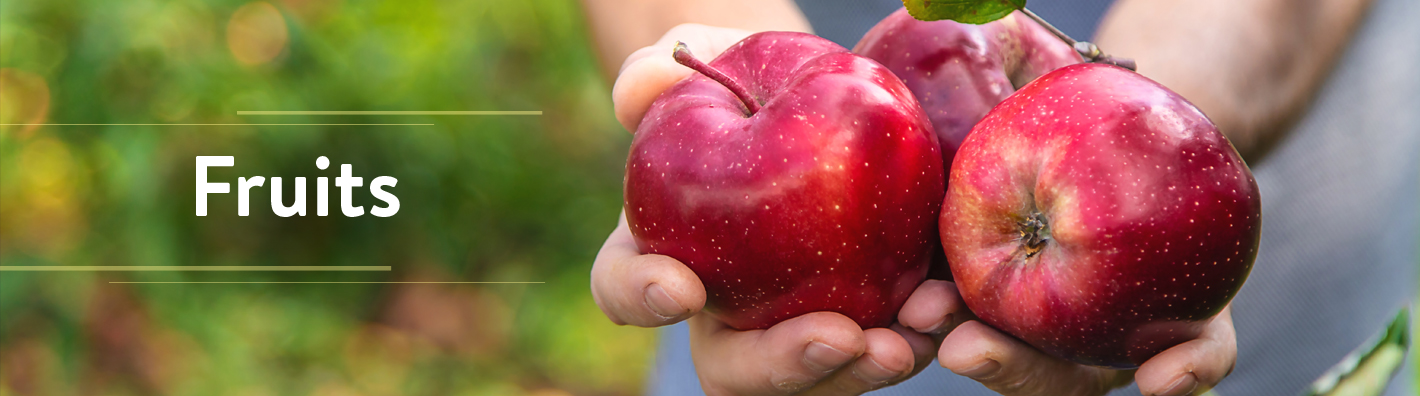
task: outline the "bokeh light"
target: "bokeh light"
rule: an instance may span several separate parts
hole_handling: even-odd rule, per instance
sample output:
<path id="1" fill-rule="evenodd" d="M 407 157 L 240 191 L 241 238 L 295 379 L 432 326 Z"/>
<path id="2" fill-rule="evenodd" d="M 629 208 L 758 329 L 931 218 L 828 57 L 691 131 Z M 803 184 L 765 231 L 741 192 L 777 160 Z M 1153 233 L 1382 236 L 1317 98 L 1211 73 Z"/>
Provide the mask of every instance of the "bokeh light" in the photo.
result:
<path id="1" fill-rule="evenodd" d="M 26 71 L 13 68 L 0 68 L 0 124 L 43 124 L 49 111 L 50 101 L 50 90 L 43 77 Z M 16 131 L 31 132 L 39 127 L 36 125 L 0 125 L 0 131 Z"/>
<path id="2" fill-rule="evenodd" d="M 273 60 L 286 49 L 289 39 L 289 35 L 284 17 L 274 6 L 266 2 L 253 2 L 242 6 L 233 13 L 227 25 L 227 44 L 232 54 L 237 61 L 247 66 L 264 64 Z"/>
<path id="3" fill-rule="evenodd" d="M 16 224 L 5 226 L 5 230 L 24 230 L 18 241 L 22 250 L 38 255 L 57 257 L 66 250 L 73 248 L 80 235 L 84 219 L 79 206 L 79 183 L 83 182 L 83 167 L 78 163 L 64 142 L 48 137 L 40 137 L 25 143 L 18 157 L 18 166 L 26 171 L 22 175 L 18 191 L 24 192 L 15 200 L 18 207 L 0 209 L 0 213 L 7 213 Z"/>

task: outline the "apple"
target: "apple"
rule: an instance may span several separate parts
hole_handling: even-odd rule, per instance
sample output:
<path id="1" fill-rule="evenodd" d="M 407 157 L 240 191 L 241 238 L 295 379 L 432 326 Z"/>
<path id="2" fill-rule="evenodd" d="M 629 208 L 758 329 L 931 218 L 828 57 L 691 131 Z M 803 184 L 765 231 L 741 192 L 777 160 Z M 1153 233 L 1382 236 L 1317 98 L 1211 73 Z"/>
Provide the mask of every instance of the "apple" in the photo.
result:
<path id="1" fill-rule="evenodd" d="M 959 23 L 951 20 L 921 21 L 909 15 L 906 9 L 899 9 L 870 29 L 854 48 L 854 52 L 876 60 L 898 75 L 913 93 L 931 120 L 943 153 L 943 169 L 950 169 L 954 154 L 970 130 L 989 110 L 1027 82 L 1054 69 L 1082 61 L 1077 52 L 1036 22 L 1016 11 L 999 20 L 979 25 Z M 936 249 L 929 278 L 950 280 L 950 274 L 940 249 Z"/>
<path id="2" fill-rule="evenodd" d="M 876 60 L 900 77 L 913 93 L 931 120 L 942 148 L 944 169 L 949 169 L 955 152 L 973 126 L 993 107 L 1026 83 L 1054 69 L 1083 61 L 1074 49 L 1040 25 L 1017 11 L 1001 19 L 981 25 L 966 24 L 945 20 L 927 22 L 915 19 L 904 9 L 900 9 L 871 28 L 854 48 L 854 52 Z"/>
<path id="3" fill-rule="evenodd" d="M 1055 70 L 1028 84 L 993 109 L 969 134 L 955 157 L 939 224 L 944 250 L 965 304 L 984 322 L 1050 354 L 1086 365 L 1132 369 L 1164 349 L 1197 337 L 1206 321 L 1220 312 L 1243 285 L 1257 252 L 1261 224 L 1259 192 L 1251 172 L 1230 143 L 1196 107 L 1164 86 L 1126 69 L 1102 64 L 1078 64 Z"/>
<path id="4" fill-rule="evenodd" d="M 642 252 L 666 255 L 682 262 L 695 272 L 707 290 L 706 312 L 736 329 L 766 328 L 785 319 L 816 311 L 838 311 L 865 328 L 889 326 L 910 293 L 924 280 L 930 256 L 938 243 L 936 222 L 945 188 L 940 153 L 931 125 L 906 86 L 885 67 L 822 38 L 804 33 L 768 32 L 748 36 L 708 64 L 695 59 L 683 45 L 676 47 L 675 60 L 697 71 L 660 95 L 644 116 L 630 147 L 625 180 L 625 210 L 630 230 Z"/>

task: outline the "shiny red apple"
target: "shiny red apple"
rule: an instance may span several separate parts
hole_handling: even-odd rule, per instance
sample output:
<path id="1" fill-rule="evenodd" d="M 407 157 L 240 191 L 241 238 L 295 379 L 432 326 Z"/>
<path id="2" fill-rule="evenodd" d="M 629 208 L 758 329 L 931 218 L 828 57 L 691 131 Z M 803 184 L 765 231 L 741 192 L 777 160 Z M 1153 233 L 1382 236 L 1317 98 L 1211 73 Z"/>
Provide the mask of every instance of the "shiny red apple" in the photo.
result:
<path id="1" fill-rule="evenodd" d="M 630 149 L 625 182 L 625 209 L 631 232 L 642 252 L 666 255 L 683 262 L 699 276 L 707 291 L 706 312 L 738 329 L 765 328 L 783 320 L 810 312 L 831 311 L 844 314 L 865 328 L 889 326 L 910 293 L 923 281 L 937 238 L 936 222 L 944 189 L 941 155 L 929 122 L 905 85 L 885 67 L 821 38 L 803 33 L 769 32 L 749 36 L 706 65 L 694 59 L 681 45 L 676 60 L 698 71 L 660 95 L 639 125 Z"/>
<path id="2" fill-rule="evenodd" d="M 926 22 L 915 19 L 904 9 L 900 9 L 870 29 L 854 48 L 854 52 L 876 60 L 900 77 L 914 94 L 932 122 L 943 151 L 944 168 L 950 168 L 954 154 L 970 130 L 990 109 L 1010 95 L 1019 87 L 1041 75 L 1060 67 L 1081 62 L 1081 58 L 1070 46 L 1018 11 L 998 20 L 981 25 L 967 24 L 946 20 Z"/>
<path id="3" fill-rule="evenodd" d="M 1079 64 L 1058 69 L 1033 81 L 998 105 L 972 130 L 955 157 L 940 222 L 942 240 L 955 280 L 968 307 L 984 322 L 1053 355 L 1085 364 L 1116 368 L 1135 368 L 1153 355 L 1199 334 L 1204 323 L 1224 308 L 1246 280 L 1257 251 L 1261 223 L 1259 193 L 1251 172 L 1230 143 L 1196 107 L 1165 87 L 1127 69 L 1099 64 Z"/>

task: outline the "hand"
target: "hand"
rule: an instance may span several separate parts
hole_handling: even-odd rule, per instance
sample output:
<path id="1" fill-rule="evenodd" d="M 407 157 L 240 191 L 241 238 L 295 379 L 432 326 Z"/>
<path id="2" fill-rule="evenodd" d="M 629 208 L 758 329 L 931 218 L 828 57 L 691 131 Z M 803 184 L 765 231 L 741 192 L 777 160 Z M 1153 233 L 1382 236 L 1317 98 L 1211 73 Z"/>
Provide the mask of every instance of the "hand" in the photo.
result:
<path id="1" fill-rule="evenodd" d="M 1048 355 L 1018 340 L 977 321 L 969 321 L 957 327 L 942 341 L 938 356 L 939 363 L 953 372 L 976 380 L 991 389 L 1008 396 L 1043 395 L 1101 395 L 1136 380 L 1143 395 L 1189 395 L 1201 393 L 1214 386 L 1231 372 L 1236 361 L 1236 338 L 1229 307 L 1210 320 L 1199 337 L 1168 349 L 1148 360 L 1138 370 L 1113 370 L 1077 364 Z M 942 299 L 938 297 L 919 299 L 915 293 L 903 309 L 899 319 L 906 327 L 930 326 L 943 311 L 965 312 L 960 308 L 926 306 Z"/>
<path id="2" fill-rule="evenodd" d="M 733 45 L 754 32 L 745 30 L 715 27 L 697 24 L 681 24 L 672 28 L 653 45 L 638 49 L 626 58 L 613 85 L 612 94 L 615 115 L 618 121 L 630 132 L 634 133 L 654 100 L 664 91 L 694 71 L 677 63 L 671 56 L 673 48 L 678 41 L 686 43 L 693 51 L 696 57 L 707 63 Z"/>
<path id="3" fill-rule="evenodd" d="M 810 313 L 783 322 L 764 330 L 738 331 L 706 315 L 695 315 L 705 306 L 706 292 L 698 277 L 685 265 L 667 256 L 640 254 L 623 217 L 597 256 L 591 275 L 593 296 L 600 308 L 614 323 L 650 327 L 668 325 L 690 318 L 691 351 L 702 386 L 707 394 L 762 395 L 808 394 L 813 395 L 855 395 L 902 381 L 919 372 L 930 363 L 938 346 L 935 339 L 901 326 L 863 330 L 847 316 L 831 312 Z M 946 321 L 932 329 L 944 334 L 950 330 L 952 315 L 963 306 L 953 287 L 944 294 L 944 281 L 927 281 L 910 298 L 933 300 L 920 303 L 921 316 L 939 315 Z"/>
<path id="4" fill-rule="evenodd" d="M 687 266 L 667 256 L 640 253 L 623 216 L 596 258 L 591 277 L 593 297 L 613 323 L 650 327 L 669 325 L 690 318 L 691 351 L 703 388 L 709 394 L 764 395 L 803 394 L 845 395 L 859 394 L 905 380 L 930 364 L 940 341 L 897 324 L 889 329 L 862 329 L 846 316 L 831 312 L 816 312 L 790 319 L 764 330 L 738 331 L 706 315 L 696 315 L 705 306 L 706 292 L 698 277 Z M 711 59 L 753 32 L 691 24 L 674 27 L 654 45 L 637 50 L 624 62 L 612 92 L 617 119 L 634 134 L 644 114 L 659 94 L 692 72 L 674 61 L 670 55 L 676 41 L 686 42 L 704 61 Z M 950 315 L 963 305 L 952 288 L 951 300 L 920 304 L 927 311 L 921 315 Z M 930 281 L 914 295 L 941 297 L 941 281 Z M 942 334 L 951 329 L 949 323 L 934 328 Z"/>

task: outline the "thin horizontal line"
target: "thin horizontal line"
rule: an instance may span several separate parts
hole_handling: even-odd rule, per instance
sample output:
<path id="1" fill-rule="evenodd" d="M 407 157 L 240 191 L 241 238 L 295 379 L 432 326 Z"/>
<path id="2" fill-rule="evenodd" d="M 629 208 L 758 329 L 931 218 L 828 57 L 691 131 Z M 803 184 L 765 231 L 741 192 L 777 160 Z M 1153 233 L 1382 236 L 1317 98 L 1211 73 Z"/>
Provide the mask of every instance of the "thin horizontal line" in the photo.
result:
<path id="1" fill-rule="evenodd" d="M 391 271 L 391 266 L 0 266 L 0 272 L 8 271 L 47 272 L 79 272 L 83 271 L 104 272 L 124 271 L 139 272 L 181 272 L 204 271 L 243 272 L 285 271 Z"/>
<path id="2" fill-rule="evenodd" d="M 237 111 L 237 115 L 542 115 L 543 111 Z"/>
<path id="3" fill-rule="evenodd" d="M 91 124 L 71 123 L 65 123 L 63 124 L 0 124 L 4 126 L 244 126 L 352 126 L 431 126 L 435 124 L 410 124 L 406 123 L 400 124 L 390 124 L 386 123 L 374 124 L 354 124 L 348 123 L 338 124 L 316 123 L 291 124 L 289 123 L 235 123 L 135 123 L 101 124 L 95 123 Z"/>
<path id="4" fill-rule="evenodd" d="M 543 284 L 547 282 L 515 281 L 470 281 L 464 282 L 460 281 L 440 282 L 394 281 L 111 281 L 110 284 Z"/>

